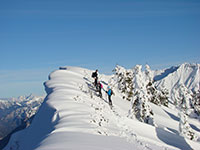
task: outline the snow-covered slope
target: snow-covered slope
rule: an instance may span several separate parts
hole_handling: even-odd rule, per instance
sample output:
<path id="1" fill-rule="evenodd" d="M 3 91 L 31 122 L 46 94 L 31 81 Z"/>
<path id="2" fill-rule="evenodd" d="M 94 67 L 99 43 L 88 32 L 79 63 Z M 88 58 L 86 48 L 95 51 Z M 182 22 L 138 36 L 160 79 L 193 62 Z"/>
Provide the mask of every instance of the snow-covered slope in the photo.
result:
<path id="1" fill-rule="evenodd" d="M 157 126 L 156 127 L 140 122 L 135 119 L 131 119 L 128 117 L 128 112 L 132 106 L 130 102 L 122 99 L 120 94 L 117 89 L 114 89 L 116 95 L 112 97 L 114 106 L 112 110 L 108 104 L 106 93 L 103 91 L 103 99 L 99 98 L 93 86 L 91 76 L 92 71 L 86 69 L 74 67 L 62 67 L 62 68 L 51 73 L 48 80 L 45 84 L 47 95 L 44 102 L 40 108 L 32 123 L 28 128 L 13 135 L 9 143 L 5 148 L 5 150 L 13 149 L 16 150 L 30 150 L 34 149 L 41 150 L 51 150 L 82 149 L 92 150 L 113 149 L 117 150 L 148 149 L 158 150 L 163 149 L 199 149 L 200 143 L 189 140 L 184 138 L 178 134 L 178 123 L 179 121 L 177 111 L 172 109 L 150 104 L 155 114 L 154 118 Z M 196 120 L 189 120 L 191 125 L 198 136 L 200 133 L 199 122 Z M 106 76 L 102 74 L 99 79 L 101 80 L 105 90 L 109 82 L 110 76 Z"/>

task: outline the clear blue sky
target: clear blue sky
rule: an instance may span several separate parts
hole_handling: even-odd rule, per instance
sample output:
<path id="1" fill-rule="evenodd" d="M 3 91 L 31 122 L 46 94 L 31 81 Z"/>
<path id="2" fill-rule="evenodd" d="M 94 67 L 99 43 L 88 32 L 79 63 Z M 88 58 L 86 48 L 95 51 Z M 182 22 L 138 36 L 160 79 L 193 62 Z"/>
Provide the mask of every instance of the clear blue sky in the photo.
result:
<path id="1" fill-rule="evenodd" d="M 86 67 L 84 68 L 94 69 L 98 68 L 101 73 L 110 73 L 117 63 L 129 69 L 137 64 L 144 64 L 148 63 L 153 69 L 158 69 L 167 67 L 185 62 L 196 63 L 200 63 L 200 0 L 100 0 L 1 0 L 0 4 L 0 97 L 9 97 L 29 94 L 34 93 L 38 95 L 44 94 L 43 82 L 47 79 L 49 73 L 60 66 L 66 66 L 68 65 Z"/>

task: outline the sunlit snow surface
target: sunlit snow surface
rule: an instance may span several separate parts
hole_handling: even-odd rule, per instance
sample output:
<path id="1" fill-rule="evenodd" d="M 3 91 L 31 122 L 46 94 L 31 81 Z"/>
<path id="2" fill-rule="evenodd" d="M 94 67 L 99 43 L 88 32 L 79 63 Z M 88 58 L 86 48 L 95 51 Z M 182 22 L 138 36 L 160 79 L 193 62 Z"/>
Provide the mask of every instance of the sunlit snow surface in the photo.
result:
<path id="1" fill-rule="evenodd" d="M 62 67 L 62 68 L 51 73 L 48 80 L 45 84 L 47 95 L 45 101 L 40 108 L 30 127 L 13 135 L 5 150 L 30 150 L 34 149 L 41 150 L 92 150 L 106 150 L 110 149 L 117 150 L 143 150 L 150 149 L 154 150 L 167 149 L 199 149 L 200 143 L 189 140 L 179 136 L 178 129 L 179 118 L 176 110 L 169 108 L 161 107 L 151 104 L 151 106 L 155 114 L 154 116 L 156 127 L 149 125 L 127 117 L 129 109 L 131 109 L 131 103 L 122 99 L 120 93 L 114 88 L 115 96 L 112 97 L 114 107 L 111 109 L 107 102 L 107 97 L 105 92 L 103 90 L 103 99 L 99 98 L 92 84 L 93 80 L 91 77 L 92 71 L 86 69 L 74 67 Z M 189 119 L 191 125 L 199 137 L 200 133 L 200 125 L 198 121 Z M 110 76 L 99 74 L 100 80 L 102 81 L 104 89 L 106 90 Z"/>

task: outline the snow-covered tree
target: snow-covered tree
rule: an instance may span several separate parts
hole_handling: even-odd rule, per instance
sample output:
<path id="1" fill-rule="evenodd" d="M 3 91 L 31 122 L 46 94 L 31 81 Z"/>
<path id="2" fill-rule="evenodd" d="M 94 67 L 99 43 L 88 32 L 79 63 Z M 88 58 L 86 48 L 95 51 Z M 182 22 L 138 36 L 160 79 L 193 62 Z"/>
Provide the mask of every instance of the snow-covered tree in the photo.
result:
<path id="1" fill-rule="evenodd" d="M 144 77 L 142 70 L 142 66 L 140 65 L 136 65 L 134 68 L 134 76 L 135 74 L 134 78 L 134 82 L 133 80 L 134 84 L 133 82 L 134 86 L 133 84 L 134 88 L 139 89 L 145 88 L 146 83 L 145 79 L 145 75 Z"/>
<path id="2" fill-rule="evenodd" d="M 134 98 L 135 98 L 133 103 L 132 106 L 132 110 L 130 111 L 132 114 L 130 116 L 133 114 L 134 114 L 137 119 L 142 122 L 149 123 L 147 124 L 155 125 L 153 115 L 154 115 L 152 110 L 150 106 L 148 105 L 148 101 L 146 95 L 145 97 L 145 93 L 141 90 L 136 90 L 135 93 Z"/>
<path id="3" fill-rule="evenodd" d="M 169 93 L 167 89 L 163 87 L 163 88 L 160 89 L 159 100 L 160 98 L 161 105 L 163 105 L 168 107 L 169 98 L 168 94 L 169 96 Z"/>
<path id="4" fill-rule="evenodd" d="M 134 69 L 134 73 L 135 75 L 133 83 L 134 87 L 134 94 L 132 102 L 132 109 L 128 112 L 130 112 L 129 115 L 131 118 L 134 116 L 140 121 L 143 122 L 153 125 L 155 125 L 153 116 L 153 112 L 151 108 L 148 104 L 149 96 L 148 97 L 146 86 L 144 86 L 145 84 L 144 76 L 141 70 L 142 66 L 138 65 L 136 65 Z"/>
<path id="5" fill-rule="evenodd" d="M 129 101 L 132 99 L 133 95 L 133 71 L 129 69 L 130 70 L 127 70 L 124 68 L 120 66 L 116 66 L 114 70 L 115 76 L 116 74 L 118 84 L 118 88 L 121 92 L 124 95 L 122 96 L 124 100 L 125 99 Z"/>
<path id="6" fill-rule="evenodd" d="M 190 102 L 192 98 L 191 95 L 191 91 L 183 84 L 179 84 L 173 89 L 172 93 L 174 97 L 175 103 L 175 104 L 179 110 L 179 118 L 180 116 L 179 125 L 179 131 L 180 135 L 188 138 L 192 140 L 197 140 L 197 137 L 194 132 L 190 126 L 188 122 L 187 116 L 189 113 L 190 106 Z"/>
<path id="7" fill-rule="evenodd" d="M 146 79 L 145 79 L 147 83 L 153 83 L 153 74 L 151 69 L 149 65 L 145 65 L 145 73 Z"/>
<path id="8" fill-rule="evenodd" d="M 181 84 L 177 85 L 173 90 L 173 92 L 175 103 L 175 105 L 181 109 L 183 109 L 186 115 L 187 113 L 188 115 L 188 111 L 190 107 L 190 102 L 192 98 L 192 96 L 190 95 L 192 95 L 190 90 L 183 84 Z"/>
<path id="9" fill-rule="evenodd" d="M 195 140 L 195 142 L 198 138 L 195 134 L 193 130 L 190 126 L 188 122 L 187 115 L 184 113 L 186 112 L 180 111 L 179 114 L 180 119 L 179 124 L 179 133 L 180 135 L 190 139 L 193 140 Z"/>
<path id="10" fill-rule="evenodd" d="M 158 90 L 153 84 L 149 83 L 147 86 L 147 91 L 150 97 L 149 101 L 157 105 L 163 105 L 168 107 L 168 91 L 165 89 L 160 89 Z"/>
<path id="11" fill-rule="evenodd" d="M 198 92 L 194 91 L 192 95 L 192 105 L 194 109 L 194 112 L 198 115 L 200 115 L 200 91 L 196 91 Z"/>
<path id="12" fill-rule="evenodd" d="M 153 82 L 153 75 L 151 70 L 149 66 L 147 64 L 145 67 L 145 77 L 147 92 L 150 98 L 149 101 L 157 105 L 161 105 L 168 106 L 168 93 L 166 89 L 165 88 L 161 89 L 158 90 L 155 86 Z"/>

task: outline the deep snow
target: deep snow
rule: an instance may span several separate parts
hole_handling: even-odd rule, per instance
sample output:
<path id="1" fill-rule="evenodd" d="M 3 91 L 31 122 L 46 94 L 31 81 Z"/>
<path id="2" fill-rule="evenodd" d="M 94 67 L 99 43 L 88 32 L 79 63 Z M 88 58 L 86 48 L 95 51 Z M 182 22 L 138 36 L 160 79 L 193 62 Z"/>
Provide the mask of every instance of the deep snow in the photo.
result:
<path id="1" fill-rule="evenodd" d="M 45 84 L 47 95 L 44 101 L 32 123 L 28 128 L 13 135 L 5 150 L 13 149 L 26 150 L 33 150 L 31 149 L 44 150 L 81 149 L 94 150 L 111 149 L 120 150 L 125 149 L 129 150 L 133 149 L 137 150 L 146 149 L 160 150 L 161 149 L 199 149 L 200 143 L 181 137 L 178 132 L 179 122 L 178 114 L 176 108 L 171 108 L 161 107 L 150 103 L 151 106 L 155 114 L 154 116 L 156 127 L 140 122 L 135 119 L 131 119 L 127 117 L 129 109 L 131 108 L 131 103 L 122 99 L 120 94 L 117 89 L 114 89 L 115 94 L 112 98 L 114 106 L 112 110 L 107 103 L 107 97 L 105 92 L 103 92 L 103 99 L 99 98 L 95 91 L 92 83 L 93 79 L 91 77 L 92 71 L 83 68 L 73 67 L 63 67 L 51 73 L 48 80 Z M 191 125 L 198 136 L 200 136 L 200 130 L 199 121 L 194 119 L 188 119 Z M 109 82 L 110 76 L 101 74 L 99 75 L 105 90 Z"/>

